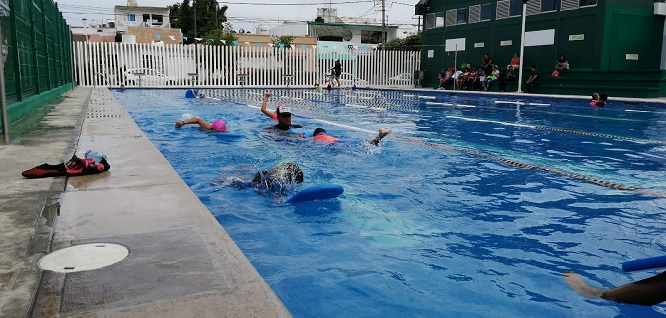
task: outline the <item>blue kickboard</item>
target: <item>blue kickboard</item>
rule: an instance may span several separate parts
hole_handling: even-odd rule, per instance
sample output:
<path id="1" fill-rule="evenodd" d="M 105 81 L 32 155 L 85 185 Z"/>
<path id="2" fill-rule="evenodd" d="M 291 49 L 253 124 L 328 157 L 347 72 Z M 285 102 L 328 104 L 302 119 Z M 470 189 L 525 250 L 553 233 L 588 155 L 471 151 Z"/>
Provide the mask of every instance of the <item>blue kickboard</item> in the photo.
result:
<path id="1" fill-rule="evenodd" d="M 333 198 L 337 197 L 343 193 L 344 189 L 341 185 L 333 184 L 323 184 L 304 189 L 300 191 L 287 201 L 287 203 L 296 203 L 309 201 L 316 200 L 321 200 Z"/>
<path id="2" fill-rule="evenodd" d="M 213 135 L 220 138 L 238 138 L 243 137 L 243 134 L 233 133 L 216 132 L 211 135 Z"/>
<path id="3" fill-rule="evenodd" d="M 302 133 L 307 137 L 312 137 L 314 133 L 314 129 L 304 128 L 290 128 L 288 131 L 289 133 L 296 134 Z"/>

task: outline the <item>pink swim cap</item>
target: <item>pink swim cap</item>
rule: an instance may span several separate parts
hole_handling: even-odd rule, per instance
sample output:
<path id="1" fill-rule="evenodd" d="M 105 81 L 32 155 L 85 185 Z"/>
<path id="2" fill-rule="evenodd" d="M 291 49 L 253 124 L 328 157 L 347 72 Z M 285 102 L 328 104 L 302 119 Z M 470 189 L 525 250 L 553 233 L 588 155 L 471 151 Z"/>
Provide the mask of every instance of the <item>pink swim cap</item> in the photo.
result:
<path id="1" fill-rule="evenodd" d="M 282 103 L 281 103 L 277 105 L 276 110 L 286 105 Z"/>
<path id="2" fill-rule="evenodd" d="M 220 119 L 216 120 L 212 123 L 211 128 L 212 130 L 221 131 L 225 131 L 227 130 L 226 123 L 222 120 L 218 120 Z"/>

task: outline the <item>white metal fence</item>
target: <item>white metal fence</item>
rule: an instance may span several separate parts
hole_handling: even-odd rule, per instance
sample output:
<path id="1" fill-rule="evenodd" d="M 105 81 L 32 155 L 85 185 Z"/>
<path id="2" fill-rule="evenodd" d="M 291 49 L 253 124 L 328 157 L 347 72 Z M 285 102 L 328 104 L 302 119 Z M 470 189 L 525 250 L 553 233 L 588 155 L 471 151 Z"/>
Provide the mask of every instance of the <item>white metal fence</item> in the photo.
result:
<path id="1" fill-rule="evenodd" d="M 74 58 L 78 82 L 80 86 L 179 87 L 199 86 L 204 87 L 277 87 L 326 85 L 327 76 L 338 58 L 342 64 L 342 86 L 350 86 L 354 84 L 360 87 L 377 86 L 414 86 L 416 81 L 414 76 L 420 65 L 420 53 L 409 51 L 383 51 L 366 48 L 343 50 L 321 49 L 313 46 L 305 47 L 294 46 L 285 48 L 248 46 L 181 45 L 163 45 L 110 43 L 106 42 L 74 42 Z"/>

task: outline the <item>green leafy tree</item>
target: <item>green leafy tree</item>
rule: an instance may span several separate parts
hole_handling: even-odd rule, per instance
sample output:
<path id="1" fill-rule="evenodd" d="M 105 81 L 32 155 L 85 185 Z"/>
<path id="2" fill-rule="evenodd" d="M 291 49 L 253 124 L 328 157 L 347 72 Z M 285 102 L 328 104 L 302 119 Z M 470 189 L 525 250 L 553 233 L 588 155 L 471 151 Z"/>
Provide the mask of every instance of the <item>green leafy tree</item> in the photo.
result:
<path id="1" fill-rule="evenodd" d="M 235 37 L 233 31 L 228 23 L 225 23 L 223 28 L 213 30 L 206 34 L 201 38 L 203 38 L 202 43 L 205 45 L 232 46 L 233 45 L 233 41 L 237 41 L 239 38 Z"/>
<path id="2" fill-rule="evenodd" d="M 286 35 L 284 36 L 274 36 L 270 39 L 274 47 L 279 47 L 280 44 L 283 44 L 285 48 L 291 48 L 291 45 L 296 37 L 290 35 Z"/>
<path id="3" fill-rule="evenodd" d="M 384 46 L 378 47 L 383 50 L 390 50 L 413 51 L 420 51 L 422 44 L 422 36 L 420 32 L 413 35 L 408 36 L 403 39 L 394 39 L 390 41 Z"/>
<path id="4" fill-rule="evenodd" d="M 225 27 L 227 21 L 226 14 L 227 6 L 219 6 L 215 0 L 192 0 L 196 7 L 197 15 L 196 19 L 197 25 L 197 37 L 205 38 L 201 35 L 206 35 L 215 30 L 222 29 Z M 189 37 L 184 43 L 189 44 L 194 43 L 194 9 L 190 0 L 183 0 L 183 3 L 178 3 L 168 6 L 170 13 L 170 20 L 172 27 L 181 29 L 184 36 Z"/>

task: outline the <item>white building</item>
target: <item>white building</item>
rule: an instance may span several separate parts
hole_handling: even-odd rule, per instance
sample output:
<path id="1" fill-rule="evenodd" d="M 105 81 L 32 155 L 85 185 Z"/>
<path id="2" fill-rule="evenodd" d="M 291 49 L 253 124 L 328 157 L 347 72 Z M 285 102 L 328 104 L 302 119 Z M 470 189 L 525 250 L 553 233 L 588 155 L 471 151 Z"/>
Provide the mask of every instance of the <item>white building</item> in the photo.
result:
<path id="1" fill-rule="evenodd" d="M 170 28 L 169 13 L 169 9 L 165 7 L 155 7 L 137 6 L 134 1 L 135 5 L 121 6 L 114 6 L 114 13 L 119 25 L 142 27 Z"/>
<path id="2" fill-rule="evenodd" d="M 297 36 L 317 36 L 320 47 L 362 47 L 367 46 L 371 47 L 376 46 L 382 43 L 382 31 L 386 32 L 386 42 L 409 35 L 404 33 L 405 29 L 400 31 L 398 26 L 388 26 L 382 27 L 374 18 L 363 18 L 337 17 L 337 9 L 333 8 L 317 8 L 317 18 L 314 22 L 296 23 L 286 23 L 274 28 L 269 31 L 271 35 L 278 36 L 290 35 Z"/>

